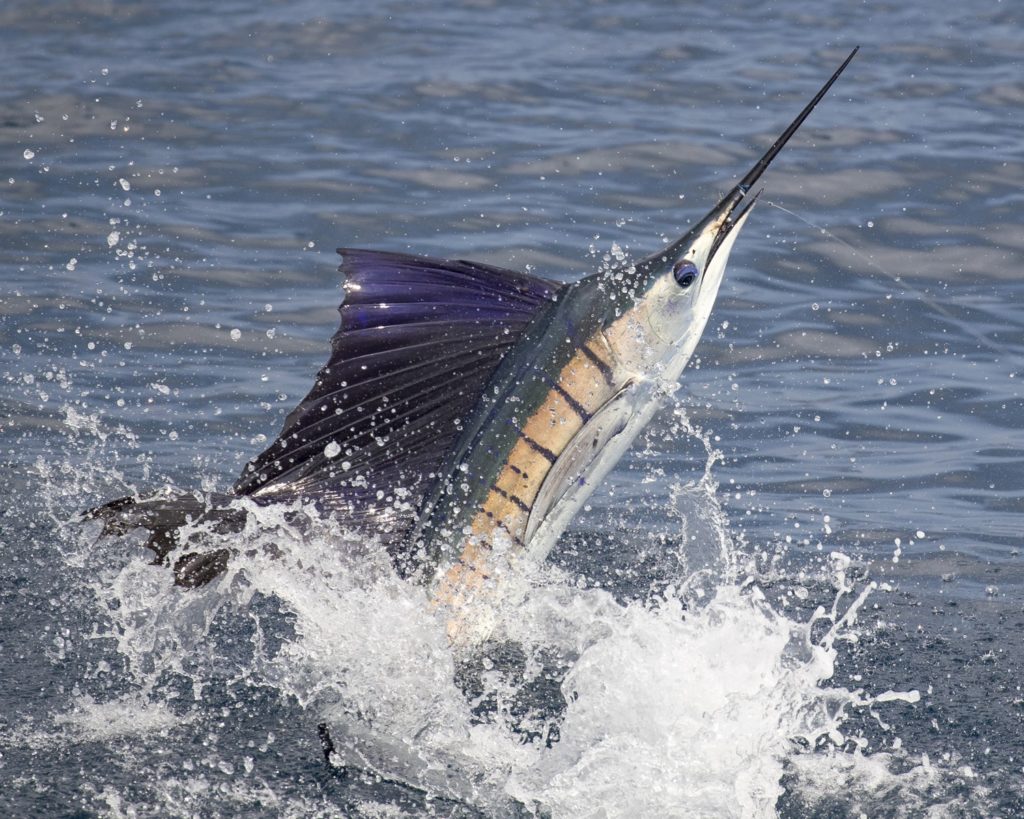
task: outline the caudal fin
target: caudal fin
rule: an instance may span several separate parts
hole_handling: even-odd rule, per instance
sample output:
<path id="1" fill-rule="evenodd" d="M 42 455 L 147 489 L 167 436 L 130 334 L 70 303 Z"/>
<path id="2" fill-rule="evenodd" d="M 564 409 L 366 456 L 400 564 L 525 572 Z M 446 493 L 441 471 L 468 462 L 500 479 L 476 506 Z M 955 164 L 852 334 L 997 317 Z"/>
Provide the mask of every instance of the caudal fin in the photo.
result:
<path id="1" fill-rule="evenodd" d="M 155 564 L 164 565 L 173 551 L 189 545 L 202 546 L 202 538 L 189 537 L 184 533 L 200 529 L 211 534 L 232 534 L 244 529 L 247 512 L 232 503 L 232 496 L 220 494 L 206 495 L 195 493 L 167 491 L 143 497 L 123 497 L 85 512 L 82 517 L 102 521 L 100 537 L 119 536 L 141 529 L 147 534 L 144 545 L 155 553 Z M 175 585 L 192 588 L 204 585 L 224 572 L 230 556 L 230 549 L 210 547 L 186 552 L 176 558 L 172 565 Z"/>

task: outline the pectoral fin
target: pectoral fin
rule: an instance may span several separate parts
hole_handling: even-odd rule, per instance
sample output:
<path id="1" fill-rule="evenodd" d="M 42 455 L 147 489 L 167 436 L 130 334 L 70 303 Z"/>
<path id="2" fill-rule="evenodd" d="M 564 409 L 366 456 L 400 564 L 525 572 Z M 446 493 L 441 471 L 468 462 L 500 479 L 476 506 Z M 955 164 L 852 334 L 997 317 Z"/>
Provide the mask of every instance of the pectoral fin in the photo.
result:
<path id="1" fill-rule="evenodd" d="M 559 531 L 590 493 L 631 440 L 631 436 L 626 434 L 633 414 L 632 383 L 628 382 L 593 414 L 567 445 L 549 471 L 535 499 L 529 516 L 524 541 L 529 544 L 543 523 L 556 526 Z"/>

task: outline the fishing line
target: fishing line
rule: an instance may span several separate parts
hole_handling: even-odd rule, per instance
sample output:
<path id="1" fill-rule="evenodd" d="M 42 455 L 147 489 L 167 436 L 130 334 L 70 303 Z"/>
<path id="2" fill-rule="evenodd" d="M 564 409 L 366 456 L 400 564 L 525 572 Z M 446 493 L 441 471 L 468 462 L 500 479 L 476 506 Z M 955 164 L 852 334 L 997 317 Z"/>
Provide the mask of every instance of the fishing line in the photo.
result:
<path id="1" fill-rule="evenodd" d="M 1014 353 L 1004 346 L 988 338 L 975 329 L 972 324 L 966 323 L 957 317 L 941 303 L 937 301 L 925 291 L 906 282 L 897 274 L 892 273 L 850 243 L 830 231 L 799 214 L 773 201 L 765 199 L 764 203 L 792 216 L 848 249 L 854 256 L 863 261 L 872 268 L 916 295 L 919 299 L 946 318 L 956 327 L 969 335 L 990 351 L 1003 355 L 1013 357 Z"/>

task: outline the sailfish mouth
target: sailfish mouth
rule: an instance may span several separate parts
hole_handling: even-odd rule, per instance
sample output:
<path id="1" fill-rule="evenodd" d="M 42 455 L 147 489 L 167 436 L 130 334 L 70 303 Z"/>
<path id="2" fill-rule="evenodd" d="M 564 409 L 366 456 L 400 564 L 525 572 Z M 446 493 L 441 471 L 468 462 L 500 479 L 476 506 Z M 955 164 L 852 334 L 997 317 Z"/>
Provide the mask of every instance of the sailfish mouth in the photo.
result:
<path id="1" fill-rule="evenodd" d="M 823 86 L 751 169 L 732 190 L 727 193 L 709 215 L 707 219 L 717 226 L 716 235 L 707 259 L 709 263 L 715 253 L 735 227 L 743 222 L 744 218 L 759 196 L 760 191 L 748 198 L 750 192 L 775 158 L 830 89 L 860 49 L 856 46 Z"/>
<path id="2" fill-rule="evenodd" d="M 743 224 L 747 215 L 756 203 L 764 189 L 760 189 L 752 196 L 742 195 L 731 204 L 727 206 L 724 219 L 718 228 L 708 255 L 706 265 L 710 263 L 721 246 L 737 227 Z"/>

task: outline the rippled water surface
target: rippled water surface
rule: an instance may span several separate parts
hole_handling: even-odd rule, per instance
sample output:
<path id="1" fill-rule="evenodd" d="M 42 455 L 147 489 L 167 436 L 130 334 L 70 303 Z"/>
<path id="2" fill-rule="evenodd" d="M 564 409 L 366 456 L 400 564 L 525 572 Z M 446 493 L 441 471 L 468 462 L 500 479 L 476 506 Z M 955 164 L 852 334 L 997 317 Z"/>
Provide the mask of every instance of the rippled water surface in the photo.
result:
<path id="1" fill-rule="evenodd" d="M 1022 457 L 1024 118 L 1020 12 L 1014 3 L 506 3 L 42 3 L 13 0 L 0 7 L 4 79 L 0 93 L 0 436 L 6 503 L 0 515 L 0 810 L 4 815 L 717 816 L 1013 816 L 1024 812 Z M 89 505 L 150 487 L 225 488 L 274 435 L 325 359 L 341 292 L 334 247 L 345 245 L 473 259 L 569 281 L 595 269 L 615 244 L 639 256 L 682 231 L 745 171 L 856 43 L 862 52 L 765 177 L 766 191 L 737 246 L 713 317 L 679 392 L 560 540 L 547 564 L 526 572 L 524 599 L 503 615 L 502 639 L 473 660 L 452 656 L 420 590 L 393 577 L 374 551 L 324 522 L 282 531 L 273 511 L 230 545 L 242 553 L 226 579 L 186 595 L 131 542 L 100 542 L 73 518 Z M 316 733 L 327 721 L 349 768 L 325 766 Z"/>

